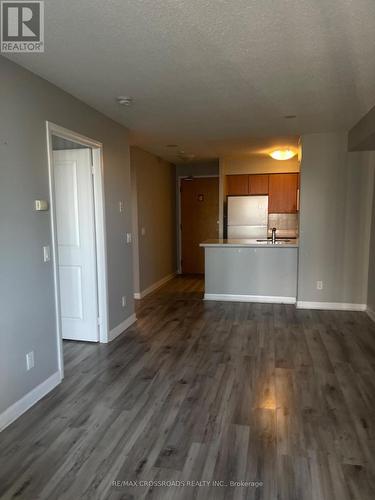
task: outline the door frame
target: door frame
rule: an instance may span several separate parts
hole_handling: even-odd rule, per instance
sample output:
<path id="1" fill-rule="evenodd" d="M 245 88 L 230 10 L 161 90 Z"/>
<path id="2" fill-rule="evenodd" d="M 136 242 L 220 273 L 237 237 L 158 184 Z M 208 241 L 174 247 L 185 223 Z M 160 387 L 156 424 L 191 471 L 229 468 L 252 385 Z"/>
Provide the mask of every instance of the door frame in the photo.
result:
<path id="1" fill-rule="evenodd" d="M 178 226 L 177 235 L 177 274 L 182 274 L 181 258 L 182 254 L 182 243 L 181 220 L 181 182 L 183 179 L 206 178 L 220 178 L 220 174 L 209 174 L 207 175 L 186 175 L 178 176 L 176 185 L 177 193 L 176 191 L 177 209 L 177 228 Z M 220 181 L 218 187 L 219 201 L 219 205 L 218 220 L 219 222 L 220 208 Z"/>
<path id="2" fill-rule="evenodd" d="M 58 357 L 58 362 L 61 379 L 64 375 L 64 369 L 60 299 L 60 293 L 58 267 L 57 227 L 54 186 L 53 155 L 52 136 L 54 135 L 90 147 L 92 151 L 93 167 L 93 186 L 95 221 L 95 226 L 96 260 L 97 264 L 96 275 L 98 299 L 98 316 L 99 342 L 105 343 L 109 342 L 108 300 L 107 261 L 105 215 L 104 179 L 103 170 L 103 147 L 102 143 L 48 121 L 46 121 L 46 129 L 48 164 L 51 232 L 52 244 L 52 260 L 54 279 L 54 287 Z"/>

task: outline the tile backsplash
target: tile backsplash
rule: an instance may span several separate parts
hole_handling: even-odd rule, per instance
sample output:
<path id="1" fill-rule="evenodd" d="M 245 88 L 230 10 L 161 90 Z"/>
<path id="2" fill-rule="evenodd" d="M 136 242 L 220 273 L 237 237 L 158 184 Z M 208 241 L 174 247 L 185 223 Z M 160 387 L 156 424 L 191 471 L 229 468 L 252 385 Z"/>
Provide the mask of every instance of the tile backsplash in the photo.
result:
<path id="1" fill-rule="evenodd" d="M 298 224 L 299 214 L 268 214 L 268 232 L 271 236 L 272 228 L 276 226 L 277 232 L 278 237 L 298 237 Z"/>

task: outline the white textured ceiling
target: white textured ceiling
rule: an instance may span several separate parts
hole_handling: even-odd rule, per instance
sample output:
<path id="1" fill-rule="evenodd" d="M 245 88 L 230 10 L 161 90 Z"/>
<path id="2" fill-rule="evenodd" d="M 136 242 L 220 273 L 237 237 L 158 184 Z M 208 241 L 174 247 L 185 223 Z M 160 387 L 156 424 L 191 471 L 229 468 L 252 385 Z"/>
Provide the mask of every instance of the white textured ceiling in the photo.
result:
<path id="1" fill-rule="evenodd" d="M 46 50 L 44 54 L 11 55 L 12 59 L 59 86 L 132 130 L 132 142 L 167 159 L 175 160 L 175 148 L 166 148 L 166 144 L 178 144 L 179 148 L 203 158 L 244 153 L 264 148 L 264 144 L 288 143 L 286 136 L 349 128 L 375 104 L 375 0 L 63 0 L 45 0 Z M 131 107 L 121 107 L 114 101 L 118 95 L 130 95 L 136 100 Z M 296 119 L 286 120 L 283 115 L 297 115 Z M 257 141 L 257 137 L 275 137 Z"/>

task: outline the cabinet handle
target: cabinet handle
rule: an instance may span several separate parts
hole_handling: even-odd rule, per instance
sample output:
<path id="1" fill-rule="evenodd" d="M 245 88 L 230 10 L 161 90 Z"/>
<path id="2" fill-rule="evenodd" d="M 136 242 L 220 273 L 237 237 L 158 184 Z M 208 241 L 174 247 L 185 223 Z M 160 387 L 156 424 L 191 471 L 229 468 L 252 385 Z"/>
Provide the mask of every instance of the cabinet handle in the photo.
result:
<path id="1" fill-rule="evenodd" d="M 297 198 L 296 202 L 297 212 L 299 212 L 300 206 L 299 207 L 300 203 L 300 190 L 298 187 L 297 192 Z"/>

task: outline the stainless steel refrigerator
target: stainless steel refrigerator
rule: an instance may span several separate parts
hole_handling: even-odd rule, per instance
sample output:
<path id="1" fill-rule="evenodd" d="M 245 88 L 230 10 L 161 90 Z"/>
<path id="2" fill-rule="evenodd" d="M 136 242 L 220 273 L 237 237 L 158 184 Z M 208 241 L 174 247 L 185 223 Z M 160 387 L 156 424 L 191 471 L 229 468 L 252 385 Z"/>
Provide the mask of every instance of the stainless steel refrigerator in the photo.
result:
<path id="1" fill-rule="evenodd" d="M 228 196 L 227 201 L 227 237 L 231 239 L 262 239 L 267 238 L 268 218 L 268 196 Z"/>

